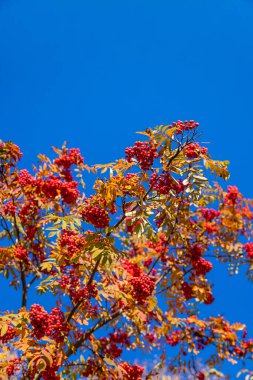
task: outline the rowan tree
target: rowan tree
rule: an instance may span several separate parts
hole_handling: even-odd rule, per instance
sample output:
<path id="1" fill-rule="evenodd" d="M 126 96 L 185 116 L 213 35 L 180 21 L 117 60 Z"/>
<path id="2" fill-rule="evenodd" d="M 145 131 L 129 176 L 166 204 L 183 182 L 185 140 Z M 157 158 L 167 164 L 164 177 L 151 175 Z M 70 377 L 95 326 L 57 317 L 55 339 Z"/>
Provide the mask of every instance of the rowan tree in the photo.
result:
<path id="1" fill-rule="evenodd" d="M 215 302 L 208 274 L 218 262 L 227 264 L 231 273 L 237 273 L 240 266 L 247 266 L 248 279 L 252 279 L 253 257 L 253 244 L 250 240 L 252 227 L 252 201 L 245 199 L 236 186 L 228 186 L 224 191 L 219 182 L 212 182 L 212 176 L 228 180 L 228 161 L 216 161 L 211 158 L 206 147 L 199 144 L 198 122 L 190 121 L 178 121 L 171 125 L 161 126 L 141 132 L 144 139 L 125 149 L 125 157 L 107 165 L 87 165 L 79 150 L 65 145 L 60 149 L 54 148 L 55 158 L 51 159 L 43 155 L 38 155 L 39 163 L 30 170 L 22 169 L 20 161 L 22 154 L 18 146 L 11 142 L 0 142 L 0 203 L 1 225 L 0 272 L 20 295 L 20 308 L 14 311 L 2 310 L 0 317 L 0 373 L 1 379 L 57 380 L 64 379 L 123 379 L 127 380 L 160 379 L 160 369 L 198 380 L 211 379 L 219 365 L 225 361 L 235 363 L 252 357 L 253 341 L 247 337 L 245 326 L 239 322 L 230 323 L 221 314 L 201 319 L 199 309 Z M 127 359 L 127 353 L 142 350 L 157 358 L 156 364 L 149 370 Z M 94 182 L 93 188 L 86 192 L 85 183 L 87 175 Z M 205 357 L 204 369 L 198 366 L 198 357 Z M 28 296 L 34 288 L 37 292 L 36 302 Z M 45 302 L 48 296 L 53 307 Z"/>

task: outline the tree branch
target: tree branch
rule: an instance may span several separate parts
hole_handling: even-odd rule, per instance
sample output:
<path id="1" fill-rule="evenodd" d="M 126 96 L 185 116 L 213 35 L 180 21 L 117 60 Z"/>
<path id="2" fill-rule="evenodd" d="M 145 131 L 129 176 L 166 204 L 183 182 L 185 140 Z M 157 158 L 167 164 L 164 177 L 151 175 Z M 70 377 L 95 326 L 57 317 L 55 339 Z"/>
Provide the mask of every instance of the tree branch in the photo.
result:
<path id="1" fill-rule="evenodd" d="M 83 342 L 89 338 L 92 334 L 100 328 L 104 327 L 105 325 L 114 320 L 123 313 L 122 311 L 118 311 L 111 316 L 103 320 L 104 319 L 102 319 L 95 324 L 91 329 L 84 333 L 82 337 L 78 340 L 75 342 L 74 346 L 67 351 L 66 356 L 68 358 L 80 347 L 82 346 Z"/>
<path id="2" fill-rule="evenodd" d="M 98 267 L 101 260 L 101 256 L 97 261 L 93 269 L 92 273 L 86 286 L 87 286 L 91 285 Z M 68 316 L 67 321 L 68 322 L 70 322 L 74 314 L 83 301 L 83 299 L 80 299 L 73 308 Z"/>

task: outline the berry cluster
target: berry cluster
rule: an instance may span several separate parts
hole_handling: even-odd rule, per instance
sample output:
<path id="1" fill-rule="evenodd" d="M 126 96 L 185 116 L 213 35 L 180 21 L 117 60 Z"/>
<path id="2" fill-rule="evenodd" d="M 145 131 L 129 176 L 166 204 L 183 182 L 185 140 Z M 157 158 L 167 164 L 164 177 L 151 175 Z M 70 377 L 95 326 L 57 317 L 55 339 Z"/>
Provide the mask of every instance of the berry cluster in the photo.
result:
<path id="1" fill-rule="evenodd" d="M 32 335 L 38 339 L 40 339 L 44 336 L 49 336 L 53 338 L 58 343 L 63 342 L 65 336 L 67 336 L 69 332 L 69 328 L 63 314 L 59 308 L 53 308 L 49 315 L 44 308 L 37 304 L 31 306 L 29 315 L 31 324 L 33 328 L 33 331 Z"/>
<path id="2" fill-rule="evenodd" d="M 128 173 L 128 175 L 127 173 L 125 178 L 128 182 L 130 181 L 134 181 L 132 182 L 137 183 L 139 180 L 139 178 L 137 174 L 133 173 Z"/>
<path id="3" fill-rule="evenodd" d="M 236 204 L 238 199 L 241 195 L 239 192 L 238 188 L 235 186 L 228 186 L 227 189 L 227 193 L 224 200 L 224 203 L 228 205 L 234 205 Z"/>
<path id="4" fill-rule="evenodd" d="M 150 258 L 146 260 L 143 262 L 143 266 L 146 268 L 150 268 L 149 267 L 151 264 L 153 260 L 151 257 Z"/>
<path id="5" fill-rule="evenodd" d="M 69 270 L 67 274 L 62 275 L 62 277 L 60 281 L 60 285 L 64 292 L 66 292 L 71 298 L 75 303 L 83 299 L 84 301 L 89 300 L 97 296 L 97 290 L 95 285 L 93 284 L 84 287 L 82 286 L 80 278 L 74 275 L 74 271 L 73 270 Z"/>
<path id="6" fill-rule="evenodd" d="M 21 368 L 21 363 L 22 363 L 21 359 L 17 358 L 15 358 L 11 360 L 10 361 L 6 370 L 6 374 L 10 377 L 10 376 L 14 375 L 15 372 L 20 370 Z"/>
<path id="7" fill-rule="evenodd" d="M 133 263 L 126 259 L 122 265 L 122 266 L 130 275 L 134 277 L 138 277 L 141 276 L 142 272 L 141 268 L 136 264 Z"/>
<path id="8" fill-rule="evenodd" d="M 195 260 L 193 260 L 193 267 L 197 276 L 203 275 L 203 276 L 207 274 L 208 272 L 212 270 L 212 263 L 208 261 L 201 257 L 199 259 Z"/>
<path id="9" fill-rule="evenodd" d="M 212 293 L 210 290 L 206 292 L 204 298 L 204 303 L 207 305 L 211 304 L 212 302 L 213 304 L 214 298 Z"/>
<path id="10" fill-rule="evenodd" d="M 1 142 L 0 145 L 0 155 L 1 161 L 5 161 L 6 163 L 9 167 L 13 166 L 19 161 L 22 156 L 22 154 L 19 147 L 13 143 L 11 142 Z"/>
<path id="11" fill-rule="evenodd" d="M 152 333 L 149 333 L 145 334 L 145 340 L 151 344 L 153 344 L 157 342 L 158 340 L 157 336 L 156 336 Z"/>
<path id="12" fill-rule="evenodd" d="M 181 180 L 176 181 L 169 173 L 164 173 L 159 176 L 155 173 L 153 173 L 150 178 L 150 184 L 154 190 L 161 194 L 165 195 L 169 194 L 172 189 L 176 194 L 178 194 L 183 191 L 185 187 L 184 186 Z"/>
<path id="13" fill-rule="evenodd" d="M 60 238 L 59 244 L 61 248 L 65 248 L 64 253 L 67 252 L 67 259 L 72 257 L 72 256 L 83 248 L 85 244 L 85 238 L 81 235 L 74 231 L 66 230 L 62 230 Z"/>
<path id="14" fill-rule="evenodd" d="M 95 202 L 92 204 L 93 200 L 92 197 L 88 199 L 86 199 L 86 204 L 83 209 L 81 213 L 82 219 L 86 222 L 92 224 L 97 228 L 101 228 L 102 229 L 108 226 L 110 221 L 107 211 L 99 205 L 98 206 Z"/>
<path id="15" fill-rule="evenodd" d="M 168 257 L 167 253 L 168 251 L 168 246 L 167 248 L 168 243 L 168 239 L 166 238 L 164 234 L 160 234 L 158 241 L 154 242 L 149 241 L 147 244 L 149 248 L 153 249 L 156 252 L 157 256 L 161 257 L 161 261 L 164 262 L 166 262 Z"/>
<path id="16" fill-rule="evenodd" d="M 26 240 L 32 241 L 34 238 L 37 231 L 37 227 L 35 226 L 27 226 L 25 233 L 25 236 Z"/>
<path id="17" fill-rule="evenodd" d="M 78 166 L 83 164 L 84 160 L 80 153 L 80 150 L 77 148 L 72 148 L 68 150 L 65 147 L 64 153 L 59 157 L 54 160 L 55 165 L 56 165 L 61 168 L 62 168 L 62 174 L 67 181 L 71 181 L 72 177 L 70 169 L 72 165 L 74 165 Z"/>
<path id="18" fill-rule="evenodd" d="M 203 336 L 199 336 L 197 332 L 193 332 L 195 333 L 193 334 L 196 340 L 196 346 L 197 350 L 203 350 L 209 343 L 208 338 Z"/>
<path id="19" fill-rule="evenodd" d="M 79 192 L 77 188 L 78 184 L 76 181 L 72 181 L 62 182 L 60 178 L 54 175 L 50 175 L 47 179 L 36 179 L 26 170 L 21 170 L 18 179 L 20 186 L 27 189 L 25 191 L 32 194 L 34 192 L 42 197 L 45 197 L 45 203 L 49 200 L 54 200 L 59 194 L 62 198 L 63 202 L 68 204 L 75 203 L 79 195 Z M 29 189 L 29 185 L 35 188 L 33 189 Z"/>
<path id="20" fill-rule="evenodd" d="M 44 260 L 46 252 L 44 249 L 43 244 L 34 242 L 31 242 L 30 245 L 30 250 L 32 253 L 34 257 L 31 259 L 36 261 L 36 264 L 38 264 L 38 262 L 42 262 Z M 32 240 L 31 238 L 30 240 Z"/>
<path id="21" fill-rule="evenodd" d="M 186 145 L 184 149 L 184 152 L 187 158 L 192 159 L 197 158 L 202 155 L 206 155 L 208 151 L 208 149 L 204 147 L 200 147 L 198 143 L 193 143 Z"/>
<path id="22" fill-rule="evenodd" d="M 125 362 L 120 364 L 120 368 L 124 371 L 121 372 L 123 372 L 124 380 L 141 380 L 143 372 L 144 372 L 144 368 L 137 365 L 132 365 L 132 367 L 129 363 Z"/>
<path id="23" fill-rule="evenodd" d="M 27 248 L 26 250 L 23 246 L 19 245 L 15 248 L 15 252 L 14 254 L 16 259 L 20 261 L 27 262 L 28 260 L 28 253 Z"/>
<path id="24" fill-rule="evenodd" d="M 133 277 L 130 279 L 130 283 L 132 287 L 131 293 L 133 297 L 139 304 L 143 304 L 148 297 L 152 294 L 155 287 L 155 282 L 151 279 L 150 279 L 148 275 L 144 274 L 138 277 Z"/>
<path id="25" fill-rule="evenodd" d="M 205 230 L 207 233 L 208 234 L 212 234 L 216 233 L 219 229 L 219 227 L 214 223 L 205 223 L 204 226 Z"/>
<path id="26" fill-rule="evenodd" d="M 38 191 L 42 190 L 41 191 L 46 198 L 46 199 L 51 200 L 55 199 L 61 192 L 61 187 L 62 183 L 59 177 L 55 176 L 56 175 L 52 175 L 47 179 L 42 181 L 38 181 L 40 186 L 38 187 Z"/>
<path id="27" fill-rule="evenodd" d="M 131 218 L 126 218 L 125 220 L 126 224 L 126 228 L 128 233 L 133 234 L 138 227 L 138 226 L 142 224 L 142 220 L 140 219 L 134 220 Z"/>
<path id="28" fill-rule="evenodd" d="M 123 350 L 113 341 L 109 338 L 105 338 L 104 337 L 100 338 L 100 348 L 104 354 L 108 355 L 110 358 L 115 359 L 121 356 Z"/>
<path id="29" fill-rule="evenodd" d="M 83 372 L 82 371 L 82 376 L 86 377 L 86 378 L 92 375 L 96 375 L 95 374 L 97 370 L 97 365 L 94 360 L 88 359 L 85 364 L 85 368 Z"/>
<path id="30" fill-rule="evenodd" d="M 186 281 L 184 281 L 181 286 L 182 290 L 184 294 L 185 299 L 188 300 L 194 297 L 193 293 L 192 288 Z"/>
<path id="31" fill-rule="evenodd" d="M 131 288 L 130 292 L 133 297 L 139 304 L 143 304 L 147 298 L 151 295 L 154 289 L 155 285 L 155 283 L 148 275 L 144 274 L 140 267 L 136 264 L 132 263 L 128 260 L 125 260 L 122 266 L 131 276 L 131 277 L 129 281 Z"/>
<path id="32" fill-rule="evenodd" d="M 252 354 L 253 350 L 253 340 L 252 338 L 246 341 L 242 341 L 241 345 L 242 349 L 246 351 L 247 352 L 251 352 Z"/>
<path id="33" fill-rule="evenodd" d="M 203 253 L 203 249 L 200 245 L 196 244 L 192 246 L 189 250 L 189 254 L 191 259 L 193 260 L 197 260 L 201 257 Z"/>
<path id="34" fill-rule="evenodd" d="M 78 183 L 75 181 L 70 181 L 62 184 L 60 189 L 62 200 L 67 204 L 71 204 L 76 203 L 77 199 L 79 195 L 79 192 L 77 188 L 78 187 Z"/>
<path id="35" fill-rule="evenodd" d="M 119 330 L 119 331 L 112 333 L 109 334 L 110 340 L 118 344 L 125 345 L 127 346 L 131 344 L 130 343 L 128 333 L 127 331 L 123 331 Z"/>
<path id="36" fill-rule="evenodd" d="M 84 289 L 84 293 L 83 293 L 85 298 L 89 299 L 94 298 L 97 296 L 98 292 L 98 291 L 95 284 L 89 284 L 91 285 L 87 285 Z"/>
<path id="37" fill-rule="evenodd" d="M 24 169 L 19 171 L 18 181 L 21 187 L 24 187 L 30 185 L 34 185 L 36 184 L 36 180 L 35 179 L 28 171 L 29 170 Z"/>
<path id="38" fill-rule="evenodd" d="M 1 336 L 0 337 L 0 342 L 4 343 L 8 343 L 11 340 L 15 338 L 16 334 L 15 329 L 9 324 L 6 333 Z"/>
<path id="39" fill-rule="evenodd" d="M 32 223 L 38 213 L 39 208 L 38 203 L 38 202 L 34 200 L 30 200 L 18 211 L 18 215 L 23 225 L 24 226 Z"/>
<path id="40" fill-rule="evenodd" d="M 53 175 L 49 177 L 49 179 L 41 181 L 40 185 L 38 188 L 46 198 L 47 200 L 51 200 L 55 199 L 57 195 L 61 195 L 63 202 L 70 204 L 75 203 L 79 195 L 79 192 L 77 188 L 78 184 L 76 181 L 69 181 L 64 183 L 57 177 Z"/>
<path id="41" fill-rule="evenodd" d="M 78 302 L 81 297 L 83 297 L 83 289 L 81 285 L 80 279 L 76 276 L 74 274 L 73 270 L 72 270 L 67 274 L 62 275 L 61 279 L 59 283 L 64 293 L 67 293 L 71 298 L 74 302 Z"/>
<path id="42" fill-rule="evenodd" d="M 195 244 L 189 249 L 188 254 L 188 258 L 189 256 L 194 271 L 194 275 L 199 276 L 205 276 L 208 272 L 212 270 L 212 263 L 204 259 L 202 256 L 204 252 L 203 247 L 197 244 Z M 190 284 L 189 285 L 186 281 L 182 283 L 181 287 L 184 294 L 185 299 L 188 300 L 195 297 L 197 295 L 195 294 L 194 294 L 193 290 Z M 209 304 L 213 302 L 214 298 L 210 289 L 207 289 L 204 294 L 204 298 L 203 300 L 205 304 Z"/>
<path id="43" fill-rule="evenodd" d="M 137 141 L 139 142 L 135 142 L 135 144 L 133 147 L 129 147 L 125 149 L 126 157 L 127 162 L 132 162 L 134 158 L 137 160 L 142 170 L 150 170 L 153 164 L 154 160 L 158 156 L 157 153 L 156 148 L 152 142 L 146 142 L 148 141 L 143 142 Z"/>
<path id="44" fill-rule="evenodd" d="M 16 206 L 11 202 L 7 202 L 4 206 L 3 211 L 5 215 L 14 216 L 16 212 Z"/>
<path id="45" fill-rule="evenodd" d="M 246 354 L 247 353 L 243 350 L 242 349 L 241 347 L 237 346 L 235 346 L 234 349 L 234 355 L 238 356 L 240 358 L 244 357 Z"/>
<path id="46" fill-rule="evenodd" d="M 182 290 L 184 294 L 185 299 L 187 300 L 191 299 L 195 297 L 193 290 L 190 284 L 189 284 L 185 281 L 184 281 L 181 286 Z M 211 291 L 210 290 L 206 290 L 204 294 L 204 298 L 203 300 L 206 305 L 211 304 L 214 300 L 214 298 Z"/>
<path id="47" fill-rule="evenodd" d="M 54 162 L 57 166 L 66 168 L 70 168 L 72 165 L 76 165 L 76 166 L 80 165 L 84 163 L 84 160 L 80 153 L 80 149 L 78 148 L 73 148 L 69 149 L 65 149 L 65 152 L 59 157 L 54 160 Z"/>
<path id="48" fill-rule="evenodd" d="M 199 125 L 199 123 L 197 123 L 193 120 L 188 121 L 184 121 L 184 122 L 180 120 L 176 122 L 173 122 L 173 127 L 176 127 L 177 129 L 176 133 L 179 134 L 180 134 L 184 131 L 187 131 L 192 130 L 198 127 Z"/>
<path id="49" fill-rule="evenodd" d="M 34 330 L 33 329 L 33 334 L 32 334 L 35 338 L 40 339 L 44 336 L 47 335 L 48 329 L 48 314 L 45 309 L 41 306 L 37 304 L 35 304 L 31 306 L 29 315 L 31 324 Z"/>
<path id="50" fill-rule="evenodd" d="M 253 259 L 253 242 L 249 243 L 244 244 L 243 248 L 245 249 L 247 258 L 252 259 Z"/>
<path id="51" fill-rule="evenodd" d="M 59 369 L 59 365 L 57 365 L 55 359 L 50 367 L 49 364 L 44 371 L 42 371 L 41 375 L 44 380 L 60 380 L 61 378 L 58 374 L 57 376 L 57 372 Z"/>
<path id="52" fill-rule="evenodd" d="M 248 205 L 244 207 L 241 207 L 240 213 L 242 217 L 248 220 L 253 220 L 253 213 L 250 209 Z"/>
<path id="53" fill-rule="evenodd" d="M 144 193 L 146 191 L 140 183 L 140 179 L 137 174 L 131 173 L 129 173 L 120 181 L 119 186 L 120 189 L 123 193 L 125 195 L 135 196 L 138 192 Z"/>
<path id="54" fill-rule="evenodd" d="M 181 332 L 182 331 L 178 330 L 173 332 L 172 333 L 167 339 L 167 343 L 171 345 L 172 346 L 176 346 L 179 342 L 181 338 Z"/>
<path id="55" fill-rule="evenodd" d="M 36 218 L 37 218 L 39 214 L 40 208 L 37 201 L 33 199 L 31 199 L 18 211 L 18 215 L 22 223 L 23 227 L 25 227 L 26 237 L 27 240 L 32 241 L 38 229 L 36 225 Z"/>
<path id="56" fill-rule="evenodd" d="M 201 209 L 200 210 L 200 211 L 204 219 L 208 222 L 214 221 L 212 220 L 214 219 L 220 215 L 220 212 L 214 209 L 211 209 L 203 208 Z"/>
<path id="57" fill-rule="evenodd" d="M 57 307 L 52 309 L 50 315 L 49 313 L 48 322 L 48 331 L 50 336 L 58 343 L 60 343 L 64 341 L 64 337 L 68 335 L 70 330 L 65 320 L 64 315 L 61 310 Z"/>

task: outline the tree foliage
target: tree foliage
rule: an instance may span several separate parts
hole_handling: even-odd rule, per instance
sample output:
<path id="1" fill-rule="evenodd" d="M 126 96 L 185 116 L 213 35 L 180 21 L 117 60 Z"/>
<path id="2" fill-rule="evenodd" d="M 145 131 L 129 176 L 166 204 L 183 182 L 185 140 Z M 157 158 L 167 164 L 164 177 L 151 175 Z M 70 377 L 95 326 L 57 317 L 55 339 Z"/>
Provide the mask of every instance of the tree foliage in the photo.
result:
<path id="1" fill-rule="evenodd" d="M 198 124 L 193 121 L 177 122 L 171 125 L 161 126 L 141 132 L 144 138 L 125 150 L 125 157 L 109 164 L 88 166 L 77 148 L 68 149 L 65 144 L 61 149 L 53 148 L 57 157 L 52 160 L 44 155 L 39 155 L 39 164 L 30 171 L 20 168 L 19 161 L 22 155 L 18 146 L 11 142 L 0 142 L 0 203 L 1 225 L 0 272 L 21 296 L 21 308 L 15 311 L 2 311 L 0 317 L 0 375 L 2 379 L 13 378 L 35 380 L 82 379 L 120 379 L 133 380 L 161 378 L 161 369 L 171 373 L 186 374 L 200 380 L 221 376 L 216 369 L 225 360 L 234 363 L 252 357 L 253 341 L 247 338 L 245 327 L 242 323 L 230 323 L 221 315 L 201 319 L 199 309 L 215 302 L 208 274 L 217 262 L 228 263 L 230 274 L 237 273 L 240 266 L 247 266 L 247 277 L 252 280 L 253 245 L 250 241 L 252 225 L 252 201 L 245 199 L 236 186 L 228 186 L 225 191 L 218 182 L 209 182 L 212 176 L 228 179 L 228 161 L 216 161 L 211 158 L 206 147 L 199 146 Z M 127 360 L 127 351 L 136 352 L 142 350 L 158 359 L 152 368 L 145 368 Z M 92 191 L 86 194 L 85 181 L 88 175 L 93 183 Z M 34 287 L 37 291 L 36 302 L 28 297 Z M 205 358 L 204 370 L 198 366 L 198 356 Z M 52 308 L 43 300 L 51 298 Z"/>

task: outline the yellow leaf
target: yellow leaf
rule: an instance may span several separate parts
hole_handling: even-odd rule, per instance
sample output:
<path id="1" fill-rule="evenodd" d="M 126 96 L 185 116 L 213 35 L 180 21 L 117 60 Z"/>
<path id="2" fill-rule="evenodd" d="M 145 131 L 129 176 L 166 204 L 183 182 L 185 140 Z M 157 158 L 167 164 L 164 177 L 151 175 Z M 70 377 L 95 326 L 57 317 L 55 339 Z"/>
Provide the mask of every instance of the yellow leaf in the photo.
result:
<path id="1" fill-rule="evenodd" d="M 115 366 L 116 365 L 114 361 L 112 360 L 107 356 L 107 358 L 105 355 L 104 360 L 107 364 L 108 364 L 112 366 Z"/>
<path id="2" fill-rule="evenodd" d="M 177 129 L 177 127 L 173 127 L 175 128 L 172 128 L 166 131 L 166 134 L 170 137 L 172 137 Z"/>
<path id="3" fill-rule="evenodd" d="M 43 357 L 42 355 L 42 357 L 45 362 L 46 360 L 47 365 L 49 365 L 51 367 L 53 363 L 53 359 L 49 352 L 46 350 L 42 350 Z"/>
<path id="4" fill-rule="evenodd" d="M 143 135 L 150 137 L 150 134 L 146 132 L 138 131 L 135 133 Z"/>
<path id="5" fill-rule="evenodd" d="M 0 335 L 3 336 L 5 335 L 8 329 L 8 324 L 4 324 L 2 328 L 1 329 L 1 334 Z"/>
<path id="6" fill-rule="evenodd" d="M 52 145 L 52 150 L 59 155 L 63 154 L 62 153 L 62 151 L 60 149 L 53 146 Z"/>
<path id="7" fill-rule="evenodd" d="M 211 172 L 217 174 L 215 175 L 222 178 L 225 180 L 227 180 L 228 179 L 230 175 L 227 167 L 229 163 L 229 161 L 218 161 L 209 159 L 205 158 L 207 159 L 204 159 L 204 165 L 206 168 L 211 170 Z"/>
<path id="8" fill-rule="evenodd" d="M 153 310 L 156 305 L 156 300 L 154 298 L 150 298 L 148 307 L 147 311 L 149 312 L 153 311 Z"/>
<path id="9" fill-rule="evenodd" d="M 245 329 L 246 325 L 244 325 L 240 323 L 237 322 L 235 323 L 231 326 L 233 329 L 237 331 L 241 331 L 241 330 Z"/>

